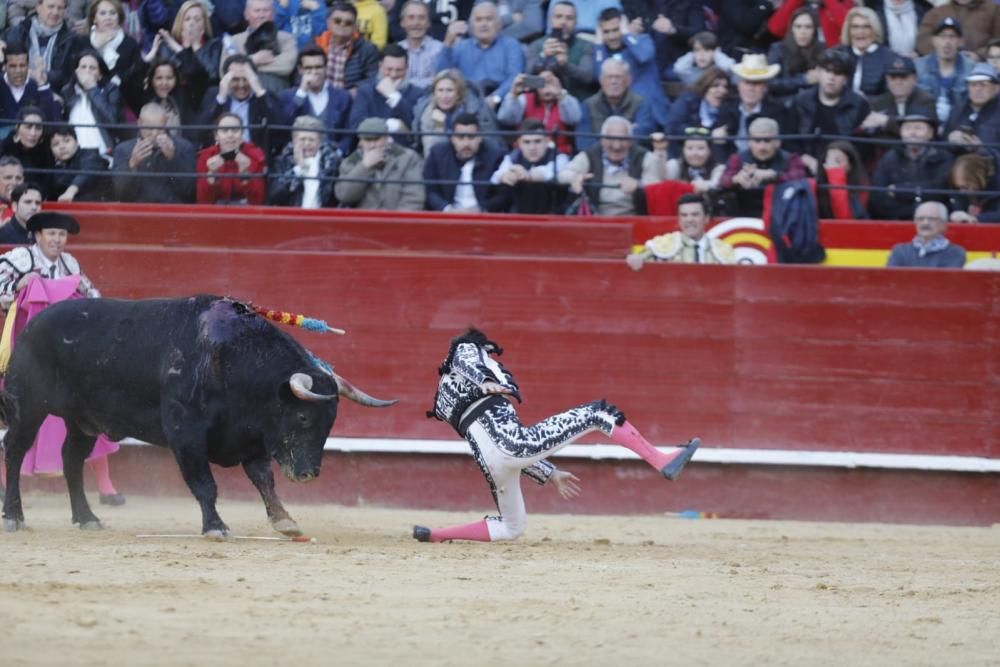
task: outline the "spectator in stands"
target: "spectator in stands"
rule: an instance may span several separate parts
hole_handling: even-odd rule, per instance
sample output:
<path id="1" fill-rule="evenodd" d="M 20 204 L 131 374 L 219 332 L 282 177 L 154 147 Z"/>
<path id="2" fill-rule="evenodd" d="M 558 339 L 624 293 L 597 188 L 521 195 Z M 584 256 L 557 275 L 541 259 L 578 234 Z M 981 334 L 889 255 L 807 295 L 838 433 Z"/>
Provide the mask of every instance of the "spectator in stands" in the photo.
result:
<path id="1" fill-rule="evenodd" d="M 125 18 L 124 10 L 120 0 L 99 0 L 91 2 L 87 14 L 87 22 L 89 33 L 89 45 L 98 53 L 108 69 L 110 81 L 123 89 L 136 85 L 137 79 L 141 79 L 143 62 L 140 48 L 135 39 L 125 33 L 123 26 Z"/>
<path id="2" fill-rule="evenodd" d="M 242 120 L 244 141 L 250 141 L 268 153 L 276 151 L 281 144 L 271 145 L 268 140 L 269 126 L 281 125 L 282 117 L 277 98 L 265 88 L 257 76 L 256 69 L 250 57 L 240 54 L 227 57 L 223 66 L 223 76 L 218 88 L 211 88 L 206 95 L 200 115 L 200 124 L 212 123 L 225 112 L 233 112 Z M 272 129 L 272 139 L 276 135 Z"/>
<path id="3" fill-rule="evenodd" d="M 358 12 L 357 19 L 357 29 L 361 36 L 373 44 L 380 50 L 388 43 L 388 26 L 386 9 L 376 0 L 350 0 Z"/>
<path id="4" fill-rule="evenodd" d="M 339 152 L 327 139 L 327 132 L 323 122 L 315 116 L 299 115 L 292 124 L 292 140 L 277 158 L 270 174 L 270 184 L 268 190 L 268 204 L 309 209 L 325 208 L 334 204 L 334 185 L 340 162 Z"/>
<path id="5" fill-rule="evenodd" d="M 696 83 L 706 72 L 716 70 L 721 71 L 727 75 L 736 63 L 718 47 L 718 41 L 715 33 L 703 31 L 694 35 L 690 41 L 691 50 L 676 61 L 673 66 L 673 70 L 678 79 L 688 86 L 694 87 Z"/>
<path id="6" fill-rule="evenodd" d="M 493 184 L 499 186 L 507 202 L 506 212 L 526 214 L 558 214 L 564 211 L 566 203 L 566 187 L 557 182 L 556 175 L 569 163 L 569 158 L 561 152 L 550 142 L 545 124 L 537 119 L 527 119 L 520 124 L 517 147 L 505 157 L 490 179 Z"/>
<path id="7" fill-rule="evenodd" d="M 139 12 L 139 17 L 142 27 L 143 38 L 141 43 L 142 53 L 147 53 L 152 49 L 155 38 L 160 35 L 160 30 L 169 32 L 181 7 L 173 0 L 142 0 Z"/>
<path id="8" fill-rule="evenodd" d="M 786 38 L 790 28 L 794 28 L 795 17 L 803 10 L 809 11 L 818 21 L 820 29 L 817 40 L 822 44 L 832 46 L 840 42 L 842 31 L 848 11 L 856 4 L 853 0 L 785 0 L 781 2 L 774 2 L 775 8 L 774 12 L 767 20 L 767 29 L 774 36 L 778 38 Z"/>
<path id="9" fill-rule="evenodd" d="M 994 67 L 994 69 L 1000 72 L 1000 37 L 997 37 L 990 40 L 987 44 L 985 61 Z"/>
<path id="10" fill-rule="evenodd" d="M 506 95 L 498 113 L 498 121 L 509 126 L 519 126 L 523 120 L 532 119 L 540 121 L 553 138 L 558 151 L 563 154 L 573 154 L 573 140 L 570 134 L 580 121 L 581 117 L 580 103 L 563 88 L 557 76 L 552 71 L 543 71 L 535 77 L 522 74 L 516 77 L 510 92 Z M 532 84 L 531 88 L 526 87 L 528 83 Z"/>
<path id="11" fill-rule="evenodd" d="M 965 249 L 950 242 L 945 236 L 948 223 L 948 208 L 942 203 L 934 200 L 920 204 L 913 215 L 917 234 L 911 242 L 897 244 L 892 249 L 886 265 L 892 267 L 963 268 L 966 260 Z"/>
<path id="12" fill-rule="evenodd" d="M 911 58 L 917 58 L 916 44 L 918 31 L 922 18 L 931 7 L 931 3 L 926 0 L 874 0 L 867 3 L 877 14 L 885 29 L 887 46 L 896 54 Z"/>
<path id="13" fill-rule="evenodd" d="M 18 43 L 9 43 L 5 49 L 0 49 L 0 61 L 4 66 L 4 75 L 0 81 L 0 119 L 15 119 L 23 107 L 31 106 L 39 108 L 47 121 L 54 121 L 62 117 L 62 108 L 46 78 L 44 68 L 39 67 L 29 70 L 29 58 L 24 46 Z M 4 138 L 13 130 L 13 124 L 0 122 L 0 139 Z"/>
<path id="14" fill-rule="evenodd" d="M 276 95 L 287 88 L 290 82 L 289 78 L 295 66 L 297 55 L 296 39 L 290 33 L 278 29 L 274 23 L 274 11 L 273 0 L 247 0 L 244 11 L 247 27 L 245 31 L 232 36 L 230 50 L 223 54 L 224 59 L 235 53 L 247 55 L 253 64 L 261 83 L 266 90 Z"/>
<path id="15" fill-rule="evenodd" d="M 75 54 L 82 45 L 82 40 L 64 20 L 66 5 L 65 0 L 40 0 L 37 7 L 37 13 L 7 30 L 4 40 L 7 44 L 16 43 L 23 45 L 27 49 L 29 56 L 29 71 L 38 68 L 44 70 L 46 79 L 54 90 L 61 90 L 71 76 Z M 33 77 L 37 81 L 42 74 Z"/>
<path id="16" fill-rule="evenodd" d="M 550 5 L 550 10 L 547 34 L 533 42 L 527 48 L 526 72 L 548 70 L 554 72 L 564 84 L 569 93 L 578 100 L 582 100 L 597 92 L 594 64 L 594 48 L 592 42 L 576 37 L 577 9 L 572 0 L 558 0 Z"/>
<path id="17" fill-rule="evenodd" d="M 853 80 L 850 87 L 856 92 L 868 96 L 878 95 L 885 91 L 885 70 L 894 58 L 896 54 L 883 45 L 885 40 L 881 22 L 873 10 L 866 7 L 854 7 L 848 12 L 841 35 L 841 43 L 850 50 L 856 59 Z"/>
<path id="18" fill-rule="evenodd" d="M 144 104 L 154 101 L 161 105 L 168 114 L 168 125 L 172 134 L 181 134 L 190 138 L 197 138 L 198 132 L 190 130 L 181 130 L 181 126 L 196 124 L 198 120 L 198 112 L 204 91 L 196 104 L 191 95 L 194 85 L 180 86 L 178 69 L 172 61 L 155 60 L 151 65 L 143 85 L 142 96 L 137 100 Z"/>
<path id="19" fill-rule="evenodd" d="M 729 76 L 720 69 L 712 67 L 705 71 L 693 86 L 693 90 L 685 93 L 676 99 L 670 109 L 666 131 L 670 136 L 681 136 L 687 128 L 701 127 L 709 131 L 717 125 L 720 111 L 729 91 Z M 678 155 L 679 150 L 675 148 L 671 152 L 672 157 Z"/>
<path id="20" fill-rule="evenodd" d="M 974 149 L 984 144 L 988 145 L 990 150 L 1000 153 L 1000 149 L 996 146 L 1000 141 L 1000 101 L 996 98 L 1000 90 L 998 74 L 989 63 L 977 63 L 966 78 L 967 94 L 965 101 L 953 109 L 943 133 L 949 142 L 965 149 Z"/>
<path id="21" fill-rule="evenodd" d="M 989 192 L 1000 193 L 1000 177 L 998 177 L 995 158 L 991 155 L 968 153 L 957 158 L 949 172 L 949 185 L 953 190 L 963 194 L 953 194 L 949 201 L 952 212 L 950 218 L 951 222 L 968 223 L 975 223 L 979 222 L 994 223 L 1000 222 L 1000 194 L 979 194 Z"/>
<path id="22" fill-rule="evenodd" d="M 749 149 L 732 155 L 728 161 L 720 183 L 722 188 L 733 191 L 735 195 L 734 215 L 760 218 L 763 210 L 764 189 L 768 185 L 806 178 L 807 172 L 805 165 L 799 155 L 782 150 L 778 124 L 774 119 L 759 116 L 749 125 Z"/>
<path id="23" fill-rule="evenodd" d="M 327 12 L 327 7 L 324 0 L 276 0 L 274 6 L 275 16 L 274 21 L 277 28 L 292 35 L 295 40 L 297 49 L 300 50 L 313 43 L 316 38 L 326 30 Z"/>
<path id="24" fill-rule="evenodd" d="M 710 237 L 705 233 L 711 217 L 708 204 L 702 196 L 689 193 L 678 198 L 677 211 L 677 223 L 680 230 L 654 237 L 646 242 L 642 251 L 627 255 L 626 261 L 630 268 L 638 272 L 647 261 L 682 263 L 736 264 L 736 257 L 734 248 L 724 241 Z"/>
<path id="25" fill-rule="evenodd" d="M 913 61 L 909 58 L 901 56 L 894 59 L 886 71 L 887 92 L 870 99 L 871 112 L 862 124 L 862 130 L 874 135 L 894 139 L 899 137 L 898 118 L 906 115 L 915 107 L 932 111 L 936 120 L 935 99 L 930 93 L 917 87 L 917 76 Z"/>
<path id="26" fill-rule="evenodd" d="M 220 79 L 219 64 L 222 58 L 222 38 L 213 36 L 213 30 L 208 12 L 202 0 L 187 0 L 179 7 L 170 32 L 160 29 L 153 41 L 153 46 L 144 57 L 145 62 L 168 61 L 173 62 L 184 95 L 192 102 L 194 110 L 199 108 L 206 89 L 211 85 L 217 85 Z"/>
<path id="27" fill-rule="evenodd" d="M 123 116 L 121 93 L 119 86 L 110 79 L 110 73 L 104 61 L 96 51 L 89 48 L 78 52 L 73 79 L 64 86 L 62 93 L 67 121 L 76 128 L 79 142 L 82 148 L 96 149 L 101 156 L 109 156 L 121 131 L 113 126 L 121 123 Z"/>
<path id="28" fill-rule="evenodd" d="M 420 0 L 407 0 L 401 8 L 400 23 L 405 33 L 405 38 L 398 43 L 407 53 L 407 78 L 410 83 L 425 90 L 430 86 L 437 71 L 436 64 L 440 52 L 444 47 L 443 43 L 428 34 L 431 23 L 431 6 Z"/>
<path id="29" fill-rule="evenodd" d="M 327 22 L 327 30 L 316 39 L 316 43 L 326 54 L 327 65 L 326 78 L 335 87 L 352 93 L 359 84 L 374 77 L 378 69 L 379 50 L 374 44 L 355 33 L 358 16 L 356 8 L 350 3 L 337 1 L 330 6 Z"/>
<path id="30" fill-rule="evenodd" d="M 817 60 L 819 72 L 819 85 L 802 91 L 795 96 L 792 108 L 799 123 L 796 133 L 803 135 L 849 137 L 859 130 L 871 111 L 866 99 L 850 89 L 854 61 L 850 54 L 838 49 L 831 49 L 822 53 Z M 793 145 L 802 156 L 811 172 L 815 174 L 817 165 L 815 156 L 821 152 L 829 138 L 818 138 L 814 140 L 798 140 Z"/>
<path id="31" fill-rule="evenodd" d="M 666 179 L 691 183 L 695 193 L 706 195 L 718 189 L 725 166 L 716 162 L 709 140 L 710 132 L 706 128 L 697 126 L 687 128 L 683 131 L 684 137 L 681 143 L 679 157 L 666 160 Z"/>
<path id="32" fill-rule="evenodd" d="M 634 136 L 647 136 L 655 130 L 652 113 L 648 102 L 633 90 L 629 65 L 623 60 L 611 58 L 604 61 L 601 66 L 600 81 L 601 91 L 584 100 L 581 106 L 581 119 L 577 129 L 576 145 L 579 150 L 585 150 L 596 144 L 598 137 L 590 136 L 609 118 L 615 115 L 629 120 Z"/>
<path id="33" fill-rule="evenodd" d="M 820 41 L 816 15 L 809 6 L 797 9 L 792 13 L 789 27 L 782 40 L 771 45 L 769 49 L 767 59 L 770 64 L 780 65 L 780 74 L 769 82 L 769 92 L 773 98 L 785 98 L 793 96 L 802 90 L 819 83 L 819 71 L 816 65 L 817 59 L 824 49 Z M 788 7 L 788 3 L 783 3 L 782 8 Z"/>
<path id="34" fill-rule="evenodd" d="M 838 140 L 828 143 L 819 157 L 816 179 L 817 183 L 816 196 L 820 218 L 853 220 L 868 219 L 867 207 L 868 195 L 868 175 L 860 154 L 849 141 Z"/>
<path id="35" fill-rule="evenodd" d="M 736 151 L 746 151 L 748 147 L 747 135 L 750 122 L 760 116 L 774 119 L 781 127 L 788 123 L 785 119 L 785 108 L 779 103 L 768 98 L 769 82 L 777 76 L 781 69 L 779 65 L 769 64 L 763 55 L 747 53 L 733 69 L 733 73 L 737 78 L 737 98 L 726 100 L 720 108 L 718 120 L 713 131 L 713 137 L 718 139 L 733 138 L 719 145 L 718 156 L 720 160 Z"/>
<path id="36" fill-rule="evenodd" d="M 500 33 L 500 22 L 497 7 L 493 2 L 485 1 L 473 7 L 470 18 L 471 37 L 468 33 L 468 28 L 458 22 L 450 23 L 444 39 L 444 45 L 437 62 L 438 69 L 457 68 L 469 83 L 475 83 L 491 110 L 495 110 L 512 86 L 514 78 L 524 70 L 524 57 L 520 44 L 515 40 Z"/>
<path id="37" fill-rule="evenodd" d="M 119 143 L 114 149 L 113 178 L 115 196 L 118 201 L 152 203 L 191 203 L 194 199 L 194 183 L 189 175 L 195 170 L 195 152 L 191 143 L 181 137 L 172 137 L 168 132 L 166 111 L 156 102 L 146 104 L 140 111 L 138 120 L 139 138 Z M 164 172 L 178 175 L 164 177 Z"/>
<path id="38" fill-rule="evenodd" d="M 655 49 L 652 38 L 646 33 L 624 34 L 621 23 L 623 14 L 617 9 L 608 9 L 603 11 L 599 17 L 599 23 L 601 43 L 595 47 L 595 65 L 599 72 L 603 72 L 602 64 L 609 59 L 618 59 L 628 63 L 632 79 L 631 88 L 647 102 L 656 130 L 666 127 L 670 103 L 664 92 L 656 59 Z M 641 20 L 638 25 L 634 21 L 630 29 L 641 29 Z"/>
<path id="39" fill-rule="evenodd" d="M 424 157 L 428 156 L 433 146 L 448 138 L 442 135 L 452 130 L 457 117 L 463 114 L 474 114 L 477 119 L 477 127 L 483 132 L 494 132 L 497 128 L 495 116 L 474 88 L 468 88 L 460 70 L 450 69 L 438 73 L 435 77 L 430 92 L 419 101 L 414 111 L 414 133 L 417 137 Z"/>
<path id="40" fill-rule="evenodd" d="M 502 210 L 505 194 L 490 182 L 491 177 L 505 157 L 503 150 L 493 142 L 483 137 L 477 116 L 470 113 L 462 113 L 455 118 L 453 131 L 448 141 L 437 143 L 430 151 L 424 164 L 423 177 L 427 184 L 427 208 L 431 210 L 473 213 Z"/>
<path id="41" fill-rule="evenodd" d="M 410 211 L 423 210 L 425 202 L 425 187 L 422 176 L 424 162 L 415 151 L 390 141 L 388 124 L 384 118 L 372 117 L 362 121 L 358 128 L 359 148 L 344 159 L 339 168 L 340 177 L 335 186 L 335 195 L 341 204 L 363 209 Z"/>
<path id="42" fill-rule="evenodd" d="M 644 196 L 644 187 L 663 180 L 665 176 L 665 164 L 657 155 L 637 145 L 633 139 L 633 126 L 629 120 L 620 116 L 610 116 L 602 125 L 600 142 L 577 154 L 566 168 L 558 173 L 559 181 L 570 186 L 571 193 L 578 194 L 585 193 L 597 215 L 634 215 L 641 206 L 636 205 Z"/>
<path id="43" fill-rule="evenodd" d="M 54 197 L 60 202 L 85 201 L 101 201 L 105 198 L 106 190 L 105 178 L 98 173 L 107 170 L 107 162 L 100 157 L 96 150 L 80 148 L 74 128 L 68 125 L 60 125 L 53 128 L 51 132 L 50 147 L 54 160 L 55 173 L 50 177 L 50 198 Z"/>
<path id="44" fill-rule="evenodd" d="M 765 31 L 768 19 L 774 11 L 773 0 L 714 0 L 714 2 L 705 2 L 705 6 L 713 10 L 715 30 L 719 37 L 720 46 L 730 55 L 736 57 L 736 54 L 753 52 L 759 48 L 758 39 Z"/>
<path id="45" fill-rule="evenodd" d="M 941 194 L 926 194 L 921 190 L 946 188 L 948 176 L 953 160 L 952 154 L 944 149 L 926 144 L 934 138 L 936 123 L 929 109 L 923 110 L 916 109 L 900 119 L 900 133 L 903 144 L 895 146 L 880 159 L 873 173 L 872 184 L 874 188 L 869 199 L 869 211 L 873 219 L 906 220 L 911 218 L 917 205 L 922 201 L 929 199 L 941 201 L 946 198 Z"/>
<path id="46" fill-rule="evenodd" d="M 11 200 L 11 194 L 13 189 L 24 182 L 24 171 L 20 160 L 10 155 L 0 155 L 0 223 L 8 220 L 14 213 Z"/>
<path id="47" fill-rule="evenodd" d="M 705 31 L 706 25 L 705 14 L 701 0 L 624 0 L 622 4 L 623 12 L 629 22 L 631 32 L 646 32 L 653 40 L 657 58 L 657 69 L 665 79 L 672 79 L 675 73 L 671 71 L 675 62 L 683 56 L 691 46 L 691 41 L 694 36 Z"/>
<path id="48" fill-rule="evenodd" d="M 410 146 L 410 131 L 414 124 L 414 109 L 424 93 L 422 88 L 410 84 L 406 79 L 407 67 L 407 52 L 395 43 L 386 46 L 381 56 L 379 74 L 377 80 L 364 83 L 358 87 L 352 107 L 349 121 L 351 128 L 356 129 L 365 118 L 380 117 L 385 119 L 395 142 Z"/>
<path id="49" fill-rule="evenodd" d="M 917 39 L 917 53 L 926 54 L 931 51 L 931 32 L 946 18 L 952 18 L 965 27 L 964 48 L 969 52 L 978 54 L 990 39 L 1000 34 L 1000 6 L 990 0 L 951 0 L 926 12 L 921 21 Z"/>
<path id="50" fill-rule="evenodd" d="M 26 178 L 37 182 L 42 188 L 43 194 L 47 196 L 50 177 L 47 171 L 53 167 L 53 159 L 46 139 L 42 112 L 36 107 L 23 107 L 18 115 L 18 121 L 13 132 L 6 137 L 0 146 L 0 154 L 17 158 L 23 167 Z"/>
<path id="51" fill-rule="evenodd" d="M 243 140 L 242 119 L 236 113 L 224 112 L 215 121 L 215 143 L 199 152 L 196 161 L 196 170 L 199 175 L 196 186 L 196 202 L 201 204 L 246 205 L 263 205 L 266 188 L 263 176 L 266 164 L 265 156 L 262 150 L 251 142 Z"/>
<path id="52" fill-rule="evenodd" d="M 963 37 L 961 25 L 954 18 L 947 18 L 934 28 L 932 39 L 933 51 L 915 61 L 918 78 L 918 86 L 931 94 L 936 100 L 936 116 L 943 121 L 949 117 L 953 108 L 961 104 L 967 91 L 965 79 L 972 70 L 975 60 L 961 51 Z"/>
<path id="53" fill-rule="evenodd" d="M 345 131 L 349 125 L 349 118 L 352 102 L 350 94 L 340 88 L 334 87 L 326 77 L 327 57 L 319 46 L 309 45 L 299 52 L 297 68 L 299 76 L 299 85 L 288 89 L 281 93 L 279 104 L 285 125 L 290 125 L 298 117 L 304 115 L 314 116 L 321 119 L 329 132 L 328 138 L 342 154 L 346 154 L 355 140 L 353 135 Z"/>
<path id="54" fill-rule="evenodd" d="M 576 32 L 592 35 L 598 32 L 599 15 L 605 10 L 611 7 L 622 11 L 623 7 L 621 0 L 572 0 L 576 9 Z M 550 15 L 546 24 L 551 25 L 553 15 L 555 8 L 555 3 L 550 3 L 548 11 Z"/>
<path id="55" fill-rule="evenodd" d="M 0 245 L 31 245 L 34 241 L 34 234 L 27 229 L 28 220 L 41 210 L 43 198 L 43 192 L 40 185 L 30 182 L 26 182 L 19 185 L 12 191 L 11 196 L 14 211 L 13 216 L 0 227 Z"/>
<path id="56" fill-rule="evenodd" d="M 39 4 L 38 0 L 10 0 L 6 3 L 6 19 L 5 24 L 10 27 L 17 26 L 36 13 Z M 85 15 L 88 3 L 84 0 L 69 0 L 65 14 L 66 20 L 76 32 L 81 33 L 85 31 Z"/>

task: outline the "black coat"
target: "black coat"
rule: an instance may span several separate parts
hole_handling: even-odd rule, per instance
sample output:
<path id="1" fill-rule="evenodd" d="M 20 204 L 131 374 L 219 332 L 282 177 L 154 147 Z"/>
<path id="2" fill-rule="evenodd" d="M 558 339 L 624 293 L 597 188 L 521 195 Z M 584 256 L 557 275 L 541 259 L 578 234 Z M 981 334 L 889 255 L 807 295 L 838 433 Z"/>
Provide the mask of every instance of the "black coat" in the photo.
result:
<path id="1" fill-rule="evenodd" d="M 773 12 L 773 5 L 767 0 L 707 0 L 704 5 L 712 9 L 718 18 L 718 25 L 715 30 L 721 46 L 725 52 L 739 61 L 742 53 L 747 50 L 756 50 L 766 27 L 766 22 Z"/>
<path id="2" fill-rule="evenodd" d="M 78 193 L 73 201 L 104 201 L 107 197 L 108 182 L 106 176 L 83 172 L 106 171 L 107 163 L 100 157 L 95 149 L 79 149 L 73 157 L 66 163 L 56 162 L 54 166 L 55 172 L 52 176 L 49 195 L 48 199 L 56 199 L 61 195 L 72 185 L 77 185 Z"/>
<path id="3" fill-rule="evenodd" d="M 428 209 L 442 211 L 454 202 L 456 187 L 461 175 L 461 166 L 450 141 L 442 141 L 432 147 L 424 163 L 423 174 L 425 181 L 453 181 L 449 183 L 426 183 L 426 204 Z M 504 150 L 487 140 L 483 140 L 479 150 L 473 159 L 475 164 L 472 174 L 472 180 L 477 183 L 473 187 L 480 209 L 484 211 L 503 210 L 505 194 L 496 186 L 488 182 L 504 157 Z"/>
<path id="4" fill-rule="evenodd" d="M 89 48 L 89 41 L 76 34 L 67 23 L 65 23 L 52 39 L 57 39 L 52 56 L 51 67 L 47 73 L 49 83 L 54 91 L 59 91 L 72 77 L 77 52 L 85 48 Z M 30 26 L 35 14 L 31 14 L 23 21 L 7 30 L 4 37 L 6 43 L 18 43 L 24 46 L 27 52 L 30 48 Z"/>
<path id="5" fill-rule="evenodd" d="M 837 134 L 846 137 L 852 136 L 870 112 L 869 104 L 864 98 L 846 87 L 836 108 L 835 119 L 837 126 Z M 820 132 L 816 119 L 819 105 L 818 87 L 801 91 L 794 99 L 792 109 L 798 122 L 798 127 L 785 130 L 804 135 L 814 135 Z M 790 142 L 790 147 L 794 152 L 818 155 L 821 147 L 833 139 L 821 140 L 798 139 Z"/>
<path id="6" fill-rule="evenodd" d="M 872 180 L 872 186 L 885 187 L 892 185 L 899 189 L 907 188 L 944 189 L 948 187 L 948 174 L 953 162 L 953 156 L 947 151 L 934 147 L 929 147 L 915 160 L 910 158 L 904 151 L 904 146 L 898 146 L 884 155 L 876 166 Z M 946 202 L 948 197 L 943 194 L 920 194 L 905 192 L 890 192 L 873 189 L 869 198 L 868 208 L 873 219 L 892 220 L 911 220 L 918 204 L 930 200 Z"/>
<path id="7" fill-rule="evenodd" d="M 15 142 L 13 132 L 5 138 L 0 146 L 0 155 L 16 157 L 23 165 L 25 181 L 36 182 L 42 189 L 42 193 L 45 199 L 51 198 L 50 185 L 51 179 L 49 174 L 44 171 L 37 171 L 51 169 L 53 165 L 53 157 L 46 139 L 33 148 L 27 149 L 21 143 Z"/>
<path id="8" fill-rule="evenodd" d="M 271 126 L 281 125 L 283 120 L 278 100 L 272 93 L 268 92 L 259 97 L 251 94 L 248 115 L 251 141 L 265 151 L 269 158 L 279 152 L 287 142 L 287 132 L 272 130 Z M 221 104 L 217 102 L 218 87 L 211 87 L 205 95 L 198 123 L 207 126 L 213 125 L 219 115 L 230 110 L 230 99 Z M 213 142 L 213 132 L 209 129 L 203 131 L 197 145 L 208 146 Z"/>

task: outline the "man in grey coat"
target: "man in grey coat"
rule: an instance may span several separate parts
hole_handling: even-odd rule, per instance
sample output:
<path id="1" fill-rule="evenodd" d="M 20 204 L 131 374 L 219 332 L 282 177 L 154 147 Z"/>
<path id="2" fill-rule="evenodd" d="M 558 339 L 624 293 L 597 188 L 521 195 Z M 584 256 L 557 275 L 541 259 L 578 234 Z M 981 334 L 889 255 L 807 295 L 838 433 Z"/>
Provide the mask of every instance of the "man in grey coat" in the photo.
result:
<path id="1" fill-rule="evenodd" d="M 423 161 L 416 152 L 389 141 L 389 128 L 384 118 L 371 117 L 362 121 L 358 127 L 359 147 L 342 162 L 339 171 L 340 178 L 335 187 L 335 195 L 342 204 L 361 209 L 416 211 L 424 210 L 425 190 L 423 182 Z"/>
<path id="2" fill-rule="evenodd" d="M 928 200 L 917 207 L 914 216 L 916 235 L 911 242 L 898 244 L 892 248 L 887 264 L 890 267 L 959 268 L 963 268 L 966 260 L 966 250 L 960 246 L 951 243 L 945 236 L 949 216 L 947 208 L 943 203 Z"/>
<path id="3" fill-rule="evenodd" d="M 139 137 L 119 144 L 115 147 L 113 162 L 113 178 L 115 198 L 119 201 L 153 203 L 192 203 L 194 199 L 195 150 L 190 142 L 178 136 L 172 136 L 167 131 L 167 112 L 161 105 L 154 101 L 143 106 L 138 119 Z"/>

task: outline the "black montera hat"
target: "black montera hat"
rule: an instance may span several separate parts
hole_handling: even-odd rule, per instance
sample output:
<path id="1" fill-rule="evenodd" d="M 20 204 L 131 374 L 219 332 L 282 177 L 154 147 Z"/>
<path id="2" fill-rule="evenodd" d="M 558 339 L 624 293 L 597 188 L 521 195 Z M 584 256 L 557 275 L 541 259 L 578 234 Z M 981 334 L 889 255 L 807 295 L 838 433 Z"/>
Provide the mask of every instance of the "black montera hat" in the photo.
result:
<path id="1" fill-rule="evenodd" d="M 70 234 L 78 234 L 80 230 L 80 226 L 76 219 L 67 214 L 59 212 L 47 212 L 43 211 L 35 214 L 28 221 L 26 227 L 29 232 L 36 232 L 46 229 L 64 229 Z"/>

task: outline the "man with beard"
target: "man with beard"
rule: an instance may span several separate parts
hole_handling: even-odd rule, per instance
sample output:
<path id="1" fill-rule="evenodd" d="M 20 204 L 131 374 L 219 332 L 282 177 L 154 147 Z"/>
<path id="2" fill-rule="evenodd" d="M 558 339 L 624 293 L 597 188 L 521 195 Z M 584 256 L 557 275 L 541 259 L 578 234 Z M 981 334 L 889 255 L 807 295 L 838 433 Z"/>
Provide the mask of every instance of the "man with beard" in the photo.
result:
<path id="1" fill-rule="evenodd" d="M 502 209 L 504 194 L 489 180 L 504 158 L 502 149 L 481 136 L 478 117 L 474 114 L 464 113 L 456 116 L 450 141 L 441 141 L 433 146 L 424 164 L 423 176 L 427 184 L 427 208 L 431 210 L 475 213 Z"/>

